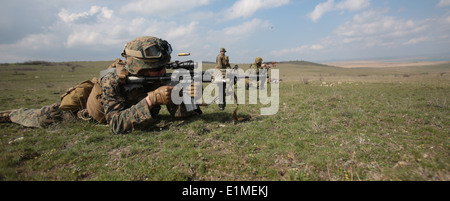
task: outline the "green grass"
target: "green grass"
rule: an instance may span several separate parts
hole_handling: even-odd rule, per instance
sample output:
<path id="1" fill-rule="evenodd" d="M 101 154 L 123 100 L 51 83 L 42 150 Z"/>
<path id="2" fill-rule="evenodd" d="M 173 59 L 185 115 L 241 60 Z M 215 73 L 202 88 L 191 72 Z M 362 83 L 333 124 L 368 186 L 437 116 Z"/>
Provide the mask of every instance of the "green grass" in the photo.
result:
<path id="1" fill-rule="evenodd" d="M 113 135 L 107 126 L 90 122 L 74 121 L 54 125 L 47 129 L 32 129 L 13 124 L 0 124 L 0 180 L 208 180 L 299 180 L 303 181 L 332 180 L 450 180 L 450 143 L 449 137 L 450 65 L 428 67 L 372 69 L 344 69 L 305 63 L 278 64 L 282 81 L 280 85 L 280 111 L 274 116 L 261 116 L 259 112 L 263 105 L 240 105 L 238 115 L 252 115 L 249 121 L 234 124 L 232 116 L 235 106 L 230 104 L 224 112 L 219 111 L 217 105 L 203 107 L 204 115 L 183 120 L 171 118 L 165 108 L 161 112 L 161 118 L 156 126 L 144 131 L 137 131 L 128 135 Z M 58 101 L 61 94 L 68 88 L 82 81 L 98 76 L 98 72 L 108 66 L 111 62 L 77 62 L 70 65 L 60 63 L 50 66 L 14 65 L 0 66 L 0 110 L 23 107 L 36 108 Z"/>

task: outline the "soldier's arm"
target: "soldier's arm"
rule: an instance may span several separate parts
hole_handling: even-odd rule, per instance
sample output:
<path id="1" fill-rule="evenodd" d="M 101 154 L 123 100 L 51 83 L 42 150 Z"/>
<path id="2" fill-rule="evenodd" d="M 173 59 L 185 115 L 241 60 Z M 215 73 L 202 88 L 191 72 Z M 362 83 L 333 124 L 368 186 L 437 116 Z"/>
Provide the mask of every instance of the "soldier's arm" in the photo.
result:
<path id="1" fill-rule="evenodd" d="M 125 98 L 121 96 L 118 90 L 118 85 L 116 76 L 111 73 L 111 74 L 105 76 L 101 81 L 102 85 L 103 97 L 103 104 L 105 111 L 106 119 L 109 124 L 109 126 L 115 134 L 120 134 L 128 132 L 133 130 L 138 127 L 142 126 L 144 124 L 152 123 L 155 121 L 151 114 L 151 112 L 146 100 L 144 99 L 129 108 L 125 108 Z"/>

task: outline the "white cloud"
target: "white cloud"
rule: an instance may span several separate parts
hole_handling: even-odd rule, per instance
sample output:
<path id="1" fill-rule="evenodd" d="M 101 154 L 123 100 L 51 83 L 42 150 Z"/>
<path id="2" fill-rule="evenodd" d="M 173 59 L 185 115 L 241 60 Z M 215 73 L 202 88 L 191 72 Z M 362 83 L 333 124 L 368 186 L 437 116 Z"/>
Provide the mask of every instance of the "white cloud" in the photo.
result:
<path id="1" fill-rule="evenodd" d="M 56 49 L 60 48 L 58 44 L 55 44 L 55 40 L 58 36 L 54 34 L 31 34 L 13 44 L 0 44 L 0 61 L 21 61 L 30 60 L 29 56 L 32 54 L 35 58 L 40 59 L 36 53 L 39 52 L 50 52 Z"/>
<path id="2" fill-rule="evenodd" d="M 334 0 L 328 0 L 327 2 L 323 3 L 317 5 L 312 13 L 308 14 L 308 16 L 311 20 L 315 22 L 321 18 L 324 13 L 329 12 L 335 9 Z"/>
<path id="3" fill-rule="evenodd" d="M 320 44 L 315 44 L 311 45 L 310 49 L 315 50 L 320 50 L 324 48 L 324 46 Z"/>
<path id="4" fill-rule="evenodd" d="M 426 21 L 417 22 L 413 20 L 408 20 L 398 19 L 392 16 L 385 16 L 387 10 L 370 10 L 354 16 L 353 19 L 338 27 L 334 32 L 338 36 L 346 38 L 356 38 L 372 36 L 379 38 L 382 37 L 400 37 L 417 33 L 421 32 L 428 27 Z"/>
<path id="5" fill-rule="evenodd" d="M 408 41 L 403 44 L 405 45 L 411 45 L 416 44 L 422 42 L 429 41 L 430 39 L 431 38 L 425 36 L 423 37 L 415 38 L 411 39 Z"/>
<path id="6" fill-rule="evenodd" d="M 77 13 L 71 13 L 64 8 L 59 12 L 60 22 L 53 25 L 52 30 L 62 36 L 65 41 L 63 42 L 66 48 L 92 47 L 93 48 L 97 47 L 101 48 L 106 46 L 110 47 L 122 43 L 126 37 L 130 35 L 131 31 L 139 31 L 134 29 L 133 23 L 136 21 L 131 19 L 131 23 L 123 19 L 113 16 L 113 11 L 105 7 L 101 8 L 96 6 L 92 6 L 89 11 Z M 90 20 L 91 16 L 95 18 L 95 20 Z M 128 23 L 128 27 L 123 25 Z"/>
<path id="7" fill-rule="evenodd" d="M 250 57 L 255 57 L 259 50 L 254 45 L 255 40 L 260 32 L 273 25 L 268 21 L 255 18 L 254 19 L 243 22 L 233 26 L 230 26 L 219 29 L 210 29 L 198 34 L 197 38 L 195 39 L 196 43 L 191 50 L 186 50 L 194 52 L 197 51 L 202 53 L 199 59 L 211 61 L 211 60 L 215 61 L 215 57 L 219 54 L 219 49 L 223 47 L 227 49 L 227 53 L 232 59 L 234 63 L 238 60 L 247 62 Z M 257 42 L 259 46 L 262 42 Z M 248 46 L 252 46 L 250 51 Z"/>
<path id="8" fill-rule="evenodd" d="M 123 46 L 128 41 L 136 37 L 144 35 L 149 35 L 159 37 L 169 41 L 174 48 L 188 48 L 194 45 L 194 42 L 197 37 L 196 29 L 198 28 L 198 22 L 193 21 L 186 24 L 182 24 L 172 21 L 161 21 L 154 19 L 137 18 L 129 20 L 118 18 L 94 24 L 70 25 L 70 34 L 64 43 L 67 48 L 90 47 L 96 48 L 117 47 Z"/>
<path id="9" fill-rule="evenodd" d="M 53 44 L 54 35 L 48 34 L 31 34 L 17 42 L 17 43 L 6 45 L 0 45 L 4 48 L 10 48 L 12 49 L 21 48 L 29 50 L 38 50 L 47 48 L 52 46 Z"/>
<path id="10" fill-rule="evenodd" d="M 218 15 L 218 13 L 215 13 L 210 11 L 207 11 L 203 12 L 198 12 L 188 13 L 190 14 L 186 17 L 191 20 L 196 21 L 207 19 L 213 19 L 217 17 Z"/>
<path id="11" fill-rule="evenodd" d="M 287 49 L 277 50 L 279 51 L 275 51 L 271 52 L 275 55 L 279 55 L 277 56 L 288 54 L 294 53 L 296 54 L 300 54 L 304 52 L 304 51 L 308 49 L 308 46 L 307 45 L 303 45 L 303 46 Z"/>
<path id="12" fill-rule="evenodd" d="M 187 25 L 177 26 L 172 27 L 172 29 L 168 31 L 168 33 L 166 37 L 168 40 L 172 39 L 176 39 L 184 36 L 192 34 L 196 29 L 198 24 L 198 22 L 194 21 Z"/>
<path id="13" fill-rule="evenodd" d="M 368 0 L 345 0 L 338 3 L 337 2 L 336 4 L 334 0 L 328 0 L 327 2 L 321 3 L 316 6 L 313 12 L 309 13 L 308 16 L 311 20 L 315 22 L 319 20 L 325 13 L 333 11 L 346 11 L 344 10 L 353 11 L 358 11 L 366 8 L 370 6 L 370 1 Z"/>
<path id="14" fill-rule="evenodd" d="M 185 12 L 194 8 L 197 7 L 209 4 L 211 0 L 185 0 L 181 1 L 177 0 L 135 0 L 130 2 L 122 8 L 122 12 L 127 13 L 131 13 L 135 12 L 149 15 L 168 16 L 173 15 L 180 12 Z"/>
<path id="15" fill-rule="evenodd" d="M 164 34 L 164 39 L 169 41 L 176 50 L 180 50 L 193 48 L 200 39 L 199 40 L 199 36 L 196 31 L 197 29 L 198 31 L 198 26 L 199 22 L 193 21 L 186 25 L 179 25 L 175 23 L 174 23 L 169 27 L 167 27 L 167 32 L 168 33 Z"/>
<path id="16" fill-rule="evenodd" d="M 443 43 L 447 39 L 440 39 L 440 37 L 445 31 L 445 16 L 442 17 L 418 20 L 406 19 L 388 15 L 388 8 L 381 10 L 368 10 L 356 15 L 351 19 L 334 30 L 334 35 L 326 38 L 323 42 L 328 44 L 327 47 L 359 50 L 360 54 L 366 51 L 373 51 L 377 50 L 381 52 L 387 48 L 392 49 L 396 48 L 402 52 L 417 51 L 423 51 L 420 49 L 413 49 L 410 45 L 421 44 Z"/>
<path id="17" fill-rule="evenodd" d="M 336 5 L 337 10 L 343 10 L 356 11 L 364 9 L 370 6 L 370 1 L 368 0 L 346 0 L 341 2 Z"/>
<path id="18" fill-rule="evenodd" d="M 439 4 L 438 2 L 438 7 L 441 7 L 450 6 L 450 0 L 440 0 Z"/>
<path id="19" fill-rule="evenodd" d="M 82 0 L 78 1 L 58 0 L 16 0 L 19 1 L 7 1 L 0 18 L 2 37 L 0 41 L 0 62 L 14 62 L 28 60 L 66 61 L 71 60 L 107 60 L 119 57 L 124 44 L 137 36 L 148 35 L 160 37 L 169 41 L 174 48 L 175 53 L 187 51 L 192 53 L 191 59 L 214 60 L 220 48 L 225 46 L 233 62 L 248 62 L 258 55 L 269 60 L 322 59 L 339 58 L 347 56 L 355 58 L 376 53 L 381 56 L 391 53 L 404 52 L 416 54 L 434 52 L 449 52 L 447 47 L 450 42 L 450 11 L 438 8 L 450 5 L 448 1 L 434 1 L 435 7 L 425 8 L 423 15 L 408 18 L 408 5 L 404 4 L 405 9 L 403 14 L 388 10 L 372 10 L 370 0 L 317 0 L 308 16 L 313 21 L 322 20 L 327 13 L 351 13 L 354 17 L 349 19 L 347 15 L 339 15 L 336 22 L 346 19 L 344 23 L 322 27 L 317 31 L 314 26 L 309 28 L 306 34 L 304 28 L 297 26 L 292 27 L 280 26 L 276 23 L 297 23 L 299 18 L 283 19 L 289 16 L 267 16 L 259 18 L 255 16 L 271 9 L 281 11 L 288 6 L 302 6 L 306 4 L 287 0 L 237 0 L 227 3 L 210 0 L 160 1 L 152 0 L 102 1 Z M 380 6 L 388 6 L 393 3 L 381 3 Z M 283 37 L 272 41 L 274 36 Z M 322 34 L 327 37 L 319 38 Z M 225 3 L 229 7 L 222 7 Z M 301 8 L 296 9 L 301 12 Z"/>
<path id="20" fill-rule="evenodd" d="M 234 19 L 242 17 L 246 18 L 250 17 L 256 12 L 259 10 L 264 9 L 279 7 L 287 4 L 290 3 L 290 0 L 239 0 L 230 8 L 225 11 L 226 14 L 225 18 L 228 19 Z"/>
<path id="21" fill-rule="evenodd" d="M 118 10 L 111 7 L 93 6 L 89 5 L 83 9 L 67 7 L 56 9 L 56 18 L 54 23 L 45 27 L 43 32 L 39 34 L 28 34 L 19 41 L 9 44 L 0 44 L 0 51 L 3 55 L 0 59 L 4 61 L 31 60 L 39 58 L 46 60 L 75 60 L 80 59 L 84 60 L 113 59 L 118 56 L 125 43 L 138 36 L 149 35 L 160 37 L 169 41 L 174 48 L 175 53 L 187 51 L 194 53 L 191 59 L 209 59 L 204 56 L 213 51 L 204 48 L 206 47 L 218 48 L 222 46 L 230 47 L 242 45 L 244 41 L 263 28 L 272 26 L 267 20 L 255 19 L 241 22 L 234 26 L 222 27 L 205 27 L 204 21 L 193 20 L 197 17 L 187 17 L 181 20 L 174 18 L 150 18 L 142 15 L 123 14 Z M 47 50 L 45 51 L 36 51 L 32 53 L 23 50 Z M 211 12 L 203 12 L 208 15 L 212 15 Z M 120 9 L 124 7 L 116 7 Z"/>
<path id="22" fill-rule="evenodd" d="M 126 16 L 112 15 L 113 11 L 105 7 L 101 8 L 96 6 L 92 6 L 89 11 L 76 13 L 72 13 L 65 9 L 61 9 L 59 13 L 61 21 L 53 30 L 64 30 L 68 33 L 62 34 L 66 36 L 64 43 L 66 48 L 82 48 L 91 47 L 100 49 L 107 47 L 117 47 L 121 46 L 133 38 L 143 35 L 150 35 L 163 38 L 172 43 L 176 43 L 181 40 L 185 42 L 181 47 L 187 47 L 193 43 L 183 40 L 185 38 L 193 38 L 196 30 L 198 26 L 198 22 L 194 21 L 184 24 L 180 24 L 174 21 L 168 21 L 143 18 L 144 17 L 128 18 Z M 95 17 L 100 20 L 83 21 L 83 18 Z"/>
<path id="23" fill-rule="evenodd" d="M 70 23 L 75 22 L 81 19 L 86 19 L 90 17 L 96 16 L 96 17 L 108 19 L 112 17 L 113 11 L 105 7 L 92 6 L 89 11 L 78 13 L 69 13 L 69 11 L 63 8 L 58 14 L 61 20 L 62 20 L 66 23 Z"/>
<path id="24" fill-rule="evenodd" d="M 253 32 L 258 31 L 258 29 L 263 29 L 261 28 L 269 27 L 271 24 L 267 21 L 263 21 L 259 19 L 254 19 L 250 21 L 247 21 L 239 25 L 232 27 L 225 28 L 224 30 L 223 30 L 226 35 L 231 36 L 236 36 L 241 35 L 239 36 L 247 35 Z"/>
<path id="25" fill-rule="evenodd" d="M 74 29 L 77 31 L 73 31 L 67 38 L 65 43 L 66 47 L 70 48 L 77 47 L 89 47 L 94 49 L 105 47 L 110 47 L 116 45 L 120 45 L 121 41 L 124 41 L 114 36 L 113 32 L 109 32 L 103 28 L 101 28 L 97 30 L 91 28 L 89 29 Z"/>
<path id="26" fill-rule="evenodd" d="M 289 54 L 301 54 L 306 53 L 309 51 L 319 50 L 324 49 L 324 46 L 320 44 L 314 44 L 309 46 L 307 45 L 303 45 L 299 47 L 285 49 L 273 51 L 272 52 L 271 54 L 279 56 Z"/>
<path id="27" fill-rule="evenodd" d="M 3 54 L 0 59 L 4 61 L 25 60 L 29 60 L 32 58 L 39 58 L 51 55 L 52 60 L 58 60 L 62 59 L 71 60 L 77 57 L 88 59 L 104 59 L 93 55 L 108 55 L 112 53 L 113 57 L 119 56 L 124 44 L 136 37 L 144 35 L 150 35 L 163 38 L 169 41 L 173 47 L 178 49 L 194 47 L 201 39 L 200 34 L 196 32 L 199 24 L 197 21 L 186 22 L 184 23 L 174 21 L 151 19 L 141 17 L 131 18 L 127 16 L 115 15 L 113 10 L 106 7 L 91 6 L 84 11 L 73 12 L 69 9 L 63 8 L 59 10 L 56 22 L 52 26 L 45 27 L 45 31 L 39 34 L 30 34 L 15 43 L 9 44 L 0 44 L 0 52 L 8 52 L 8 54 Z M 80 52 L 76 55 L 72 55 L 66 52 Z M 47 50 L 45 51 L 36 51 L 32 53 L 28 50 Z M 117 51 L 115 55 L 113 51 Z"/>
<path id="28" fill-rule="evenodd" d="M 420 51 L 413 48 L 419 48 L 422 46 L 410 46 L 417 44 L 448 43 L 448 38 L 439 37 L 444 35 L 448 29 L 446 25 L 448 19 L 447 15 L 436 18 L 424 19 L 420 20 L 406 19 L 388 15 L 389 9 L 377 9 L 379 10 L 370 9 L 357 14 L 351 19 L 336 28 L 331 35 L 323 38 L 318 42 L 312 45 L 303 45 L 303 46 L 272 51 L 273 54 L 279 56 L 295 56 L 300 54 L 303 57 L 308 56 L 312 57 L 318 53 L 324 52 L 338 54 L 345 52 L 352 52 L 356 55 L 349 55 L 356 57 L 361 55 L 372 56 L 371 53 L 380 53 L 380 55 L 385 52 L 392 49 L 400 50 L 404 52 L 409 51 Z M 319 50 L 321 52 L 313 52 Z"/>

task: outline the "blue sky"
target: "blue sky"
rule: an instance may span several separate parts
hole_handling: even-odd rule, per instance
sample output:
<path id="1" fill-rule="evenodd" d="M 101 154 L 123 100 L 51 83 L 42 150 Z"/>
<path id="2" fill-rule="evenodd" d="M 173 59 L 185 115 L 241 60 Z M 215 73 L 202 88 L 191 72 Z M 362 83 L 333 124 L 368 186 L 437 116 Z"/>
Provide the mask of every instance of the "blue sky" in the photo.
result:
<path id="1" fill-rule="evenodd" d="M 214 61 L 221 47 L 225 47 L 232 63 L 250 63 L 259 55 L 266 61 L 304 60 L 318 62 L 353 60 L 409 58 L 450 58 L 450 0 L 281 0 L 238 0 L 234 1 L 204 0 L 132 0 L 128 1 L 110 0 L 4 0 L 0 9 L 0 63 L 34 60 L 61 61 L 84 61 L 113 60 L 120 57 L 124 44 L 136 37 L 144 35 L 158 36 L 169 41 L 176 52 L 191 52 L 190 59 L 208 61 Z M 173 60 L 178 59 L 187 59 L 173 56 Z"/>

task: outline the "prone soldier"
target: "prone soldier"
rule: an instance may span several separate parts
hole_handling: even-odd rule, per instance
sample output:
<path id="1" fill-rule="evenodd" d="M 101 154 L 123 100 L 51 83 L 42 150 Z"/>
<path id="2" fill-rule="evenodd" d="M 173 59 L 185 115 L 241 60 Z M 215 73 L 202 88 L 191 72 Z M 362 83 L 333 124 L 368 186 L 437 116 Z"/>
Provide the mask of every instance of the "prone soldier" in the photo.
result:
<path id="1" fill-rule="evenodd" d="M 10 122 L 20 124 L 27 127 L 43 128 L 55 123 L 70 119 L 93 119 L 100 123 L 107 123 L 114 134 L 121 134 L 130 132 L 136 129 L 148 128 L 156 123 L 162 105 L 165 105 L 170 113 L 172 117 L 188 117 L 196 114 L 196 112 L 187 112 L 184 104 L 178 105 L 173 104 L 171 98 L 171 92 L 174 86 L 165 86 L 163 82 L 157 82 L 147 85 L 130 85 L 125 82 L 128 76 L 145 77 L 157 77 L 166 73 L 166 65 L 170 62 L 172 50 L 171 46 L 167 41 L 151 36 L 139 37 L 126 44 L 122 54 L 126 61 L 118 59 L 106 70 L 102 71 L 98 79 L 94 79 L 89 82 L 85 82 L 64 94 L 69 96 L 63 97 L 62 101 L 37 109 L 24 109 L 12 110 L 0 112 L 0 122 Z M 67 106 L 64 100 L 75 93 L 80 88 L 84 89 L 80 91 L 88 92 L 78 97 L 85 97 L 84 101 L 77 101 L 83 103 L 73 108 Z M 81 85 L 88 83 L 88 87 Z"/>

